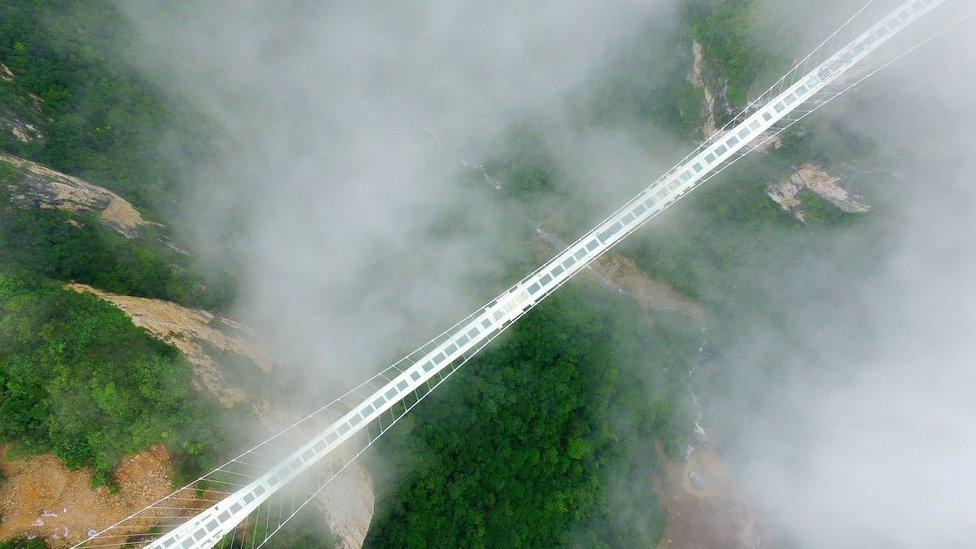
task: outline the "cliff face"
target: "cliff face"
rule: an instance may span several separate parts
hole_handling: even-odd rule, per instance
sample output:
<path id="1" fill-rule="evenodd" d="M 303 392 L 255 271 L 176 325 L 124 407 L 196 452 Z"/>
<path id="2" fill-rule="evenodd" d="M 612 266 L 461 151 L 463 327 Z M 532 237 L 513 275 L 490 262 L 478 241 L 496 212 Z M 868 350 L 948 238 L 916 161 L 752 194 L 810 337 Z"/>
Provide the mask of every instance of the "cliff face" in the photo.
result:
<path id="1" fill-rule="evenodd" d="M 127 238 L 139 237 L 145 227 L 158 224 L 147 220 L 125 199 L 106 189 L 89 183 L 79 178 L 62 173 L 25 159 L 5 154 L 0 154 L 0 161 L 16 168 L 19 172 L 13 183 L 8 183 L 8 189 L 12 192 L 11 201 L 22 208 L 45 208 L 76 212 L 92 213 L 98 216 L 100 222 L 112 228 Z"/>
<path id="2" fill-rule="evenodd" d="M 76 292 L 90 293 L 115 305 L 129 316 L 135 325 L 145 328 L 151 335 L 176 347 L 194 367 L 196 387 L 211 394 L 223 405 L 230 406 L 240 403 L 248 403 L 259 418 L 269 413 L 269 403 L 259 394 L 254 394 L 253 388 L 242 382 L 242 378 L 256 377 L 261 380 L 273 372 L 276 366 L 268 351 L 259 344 L 257 334 L 242 324 L 205 310 L 191 309 L 168 301 L 108 293 L 83 284 L 72 283 L 66 286 Z M 316 502 L 332 532 L 337 535 L 340 548 L 349 549 L 361 547 L 370 525 L 374 509 L 373 484 L 368 472 L 354 463 L 330 484 L 318 497 Z M 223 359 L 230 355 L 244 359 L 254 371 L 242 373 L 240 366 L 229 371 Z M 290 410 L 270 410 L 280 415 L 293 415 L 304 411 Z"/>
<path id="3" fill-rule="evenodd" d="M 323 491 L 318 498 L 318 505 L 323 511 L 332 531 L 338 538 L 338 546 L 342 549 L 358 549 L 362 547 L 371 522 L 375 502 L 372 479 L 365 469 L 354 463 L 334 479 L 328 489 Z"/>
<path id="4" fill-rule="evenodd" d="M 728 96 L 728 82 L 724 78 L 712 76 L 707 69 L 707 64 L 704 56 L 703 47 L 699 42 L 692 40 L 693 54 L 693 63 L 687 78 L 691 84 L 702 92 L 702 107 L 701 111 L 702 125 L 702 132 L 705 138 L 711 137 L 718 129 L 718 122 L 719 116 L 724 117 L 734 114 L 734 110 Z"/>
<path id="5" fill-rule="evenodd" d="M 80 293 L 90 293 L 113 304 L 127 314 L 135 325 L 146 329 L 150 335 L 174 346 L 182 353 L 194 368 L 195 376 L 194 381 L 198 388 L 212 395 L 226 408 L 249 399 L 243 389 L 234 386 L 233 381 L 229 381 L 219 366 L 219 357 L 215 357 L 213 350 L 246 358 L 265 374 L 272 372 L 273 364 L 266 351 L 253 342 L 256 338 L 250 330 L 239 323 L 203 310 L 192 309 L 163 300 L 114 294 L 102 291 L 84 284 L 72 283 L 66 287 Z"/>
<path id="6" fill-rule="evenodd" d="M 26 102 L 32 108 L 25 112 L 16 112 L 0 105 L 0 132 L 9 133 L 13 138 L 22 143 L 30 143 L 43 140 L 44 135 L 39 127 L 38 121 L 40 117 L 43 100 L 36 95 L 28 93 L 26 97 Z M 5 65 L 0 62 L 0 82 L 11 82 L 15 80 L 15 74 Z"/>
<path id="7" fill-rule="evenodd" d="M 803 202 L 799 195 L 803 188 L 810 191 L 829 202 L 842 211 L 848 213 L 865 213 L 871 210 L 870 205 L 864 202 L 863 198 L 850 192 L 841 185 L 841 181 L 837 178 L 832 176 L 823 168 L 806 162 L 786 181 L 769 187 L 767 194 L 784 210 L 803 222 L 806 214 Z"/>

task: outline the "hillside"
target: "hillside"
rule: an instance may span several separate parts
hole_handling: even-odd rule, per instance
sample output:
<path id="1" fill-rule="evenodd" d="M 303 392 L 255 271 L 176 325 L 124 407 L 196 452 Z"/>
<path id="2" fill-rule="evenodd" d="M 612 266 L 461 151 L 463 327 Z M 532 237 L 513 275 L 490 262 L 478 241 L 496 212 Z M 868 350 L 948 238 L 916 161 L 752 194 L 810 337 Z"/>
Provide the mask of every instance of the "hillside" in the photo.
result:
<path id="1" fill-rule="evenodd" d="M 848 237 L 880 235 L 891 220 L 875 221 L 886 205 L 878 190 L 889 177 L 875 169 L 872 145 L 828 121 L 814 121 L 729 170 L 714 184 L 684 200 L 527 315 L 385 436 L 275 542 L 280 546 L 451 546 L 752 547 L 777 541 L 724 465 L 724 445 L 746 415 L 716 414 L 710 405 L 737 397 L 745 409 L 777 397 L 738 383 L 743 348 L 762 326 L 761 346 L 748 356 L 769 379 L 788 375 L 790 360 L 806 352 L 804 334 L 791 330 L 793 301 L 818 291 L 822 307 L 854 298 L 850 281 L 873 269 L 879 249 Z M 55 548 L 80 539 L 200 474 L 338 390 L 262 342 L 264 335 L 232 319 L 248 288 L 247 247 L 236 238 L 247 216 L 224 219 L 202 244 L 186 214 L 187 190 L 208 185 L 187 168 L 221 159 L 223 126 L 153 84 L 126 45 L 135 32 L 114 2 L 12 0 L 0 7 L 0 449 L 0 541 L 34 538 Z M 592 94 L 575 103 L 568 126 L 654 128 L 654 142 L 681 152 L 720 127 L 787 60 L 774 48 L 756 48 L 756 35 L 764 31 L 752 1 L 682 1 L 670 35 L 636 40 L 614 51 Z M 523 254 L 483 278 L 510 282 L 577 235 L 593 210 L 593 190 L 576 185 L 557 142 L 542 138 L 557 123 L 533 118 L 508 132 L 489 158 L 461 162 L 484 197 Z M 817 266 L 837 271 L 831 288 L 797 289 L 792 282 Z M 642 78 L 650 58 L 657 78 Z M 305 288 L 284 288 L 291 299 Z"/>

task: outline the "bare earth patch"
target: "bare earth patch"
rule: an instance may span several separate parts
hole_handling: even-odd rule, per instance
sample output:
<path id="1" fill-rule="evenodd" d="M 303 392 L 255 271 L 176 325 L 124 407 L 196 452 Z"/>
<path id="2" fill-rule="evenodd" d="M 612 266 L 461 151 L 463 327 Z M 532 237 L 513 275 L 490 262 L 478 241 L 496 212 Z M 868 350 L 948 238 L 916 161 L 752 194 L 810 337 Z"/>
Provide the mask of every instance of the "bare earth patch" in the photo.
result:
<path id="1" fill-rule="evenodd" d="M 590 265 L 590 270 L 610 288 L 627 295 L 639 303 L 645 311 L 660 311 L 679 312 L 699 321 L 704 321 L 706 316 L 705 310 L 699 305 L 684 298 L 668 285 L 651 278 L 639 270 L 634 261 L 620 254 L 609 252 Z"/>
<path id="2" fill-rule="evenodd" d="M 629 297 L 637 301 L 645 311 L 650 313 L 666 311 L 683 313 L 699 321 L 704 321 L 706 314 L 701 306 L 684 298 L 668 285 L 653 279 L 639 270 L 635 262 L 618 253 L 610 251 L 587 267 L 586 273 L 594 277 L 606 288 Z M 566 246 L 560 239 L 538 224 L 535 229 L 539 245 L 538 256 L 543 260 L 548 260 L 554 250 L 561 250 Z"/>
<path id="3" fill-rule="evenodd" d="M 125 459 L 120 465 L 116 478 L 119 489 L 117 493 L 112 493 L 105 487 L 91 488 L 91 470 L 68 470 L 54 455 L 43 455 L 11 460 L 5 459 L 9 448 L 0 446 L 0 468 L 6 479 L 0 486 L 0 540 L 20 537 L 45 539 L 49 546 L 56 548 L 67 547 L 88 538 L 90 534 L 110 525 L 171 492 L 172 472 L 170 456 L 164 447 L 158 446 Z"/>

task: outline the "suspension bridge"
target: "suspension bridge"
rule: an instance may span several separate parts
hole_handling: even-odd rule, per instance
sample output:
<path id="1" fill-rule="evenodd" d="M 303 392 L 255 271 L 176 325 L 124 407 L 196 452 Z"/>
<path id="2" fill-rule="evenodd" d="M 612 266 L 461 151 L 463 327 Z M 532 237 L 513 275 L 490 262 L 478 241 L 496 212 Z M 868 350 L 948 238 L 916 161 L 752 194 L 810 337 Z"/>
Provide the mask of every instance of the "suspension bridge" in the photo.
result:
<path id="1" fill-rule="evenodd" d="M 447 330 L 371 378 L 292 425 L 184 487 L 81 542 L 76 547 L 148 546 L 153 548 L 260 547 L 333 482 L 367 448 L 457 370 L 527 312 L 612 247 L 698 187 L 901 56 L 875 66 L 863 62 L 903 30 L 948 0 L 907 0 L 863 30 L 851 28 L 874 0 L 870 1 L 715 134 L 709 137 L 675 166 L 546 263 Z M 844 33 L 856 35 L 843 44 Z"/>

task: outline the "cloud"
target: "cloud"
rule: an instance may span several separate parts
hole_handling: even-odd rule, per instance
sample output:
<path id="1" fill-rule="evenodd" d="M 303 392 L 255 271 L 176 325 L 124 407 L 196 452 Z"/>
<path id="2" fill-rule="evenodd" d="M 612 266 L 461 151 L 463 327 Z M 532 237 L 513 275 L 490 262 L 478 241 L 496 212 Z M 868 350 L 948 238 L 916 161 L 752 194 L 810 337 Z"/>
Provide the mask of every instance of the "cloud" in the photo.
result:
<path id="1" fill-rule="evenodd" d="M 760 281 L 775 299 L 790 299 L 788 317 L 777 322 L 790 330 L 764 322 L 751 326 L 741 344 L 723 351 L 723 363 L 734 369 L 735 385 L 709 397 L 712 415 L 729 412 L 736 417 L 722 441 L 743 486 L 781 542 L 803 547 L 928 547 L 967 546 L 976 534 L 976 505 L 969 496 L 976 487 L 976 398 L 976 285 L 976 190 L 973 186 L 976 163 L 969 152 L 976 141 L 976 124 L 969 112 L 976 96 L 965 68 L 976 62 L 973 37 L 966 29 L 946 35 L 896 65 L 819 115 L 876 144 L 878 167 L 886 176 L 872 221 L 833 241 L 837 246 L 806 255 L 782 278 Z M 767 349 L 781 348 L 784 335 L 801 344 L 779 356 L 780 374 L 774 377 L 763 369 Z M 866 262 L 879 262 L 867 269 L 845 267 Z M 843 278 L 853 272 L 864 278 Z M 783 291 L 784 277 L 792 289 Z"/>
<path id="2" fill-rule="evenodd" d="M 245 285 L 237 314 L 254 323 L 275 342 L 282 359 L 342 388 L 391 361 L 411 343 L 420 344 L 495 295 L 508 281 L 497 283 L 513 256 L 532 252 L 528 242 L 513 242 L 502 207 L 487 196 L 493 190 L 464 184 L 463 158 L 478 163 L 490 157 L 513 124 L 532 118 L 547 119 L 558 129 L 569 100 L 577 101 L 620 43 L 647 29 L 649 19 L 671 17 L 670 2 L 512 2 L 396 2 L 334 3 L 219 0 L 215 2 L 119 3 L 142 37 L 132 50 L 143 72 L 179 100 L 191 102 L 219 125 L 221 149 L 196 168 L 186 216 L 202 247 L 214 255 L 232 255 Z"/>

